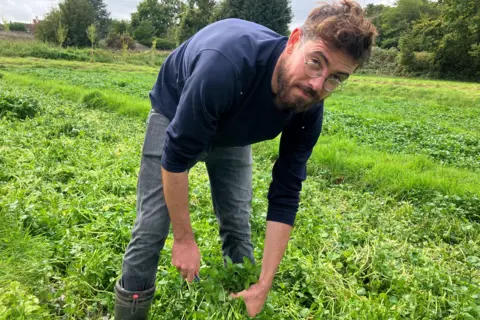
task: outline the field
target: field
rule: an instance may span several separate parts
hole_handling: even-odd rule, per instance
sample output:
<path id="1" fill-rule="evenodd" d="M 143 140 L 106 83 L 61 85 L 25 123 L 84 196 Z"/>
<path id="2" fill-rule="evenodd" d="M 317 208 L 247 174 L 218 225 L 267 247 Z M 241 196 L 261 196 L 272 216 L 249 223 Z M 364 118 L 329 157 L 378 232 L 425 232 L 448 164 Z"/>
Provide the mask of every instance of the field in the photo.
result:
<path id="1" fill-rule="evenodd" d="M 257 319 L 480 319 L 480 84 L 366 76 L 353 76 L 342 92 L 335 93 L 327 102 L 324 129 L 308 165 L 309 176 L 303 187 L 301 204 L 293 233 L 264 310 Z M 149 108 L 148 93 L 156 78 L 158 67 L 128 64 L 113 64 L 12 57 L 0 57 L 0 252 L 0 319 L 109 319 L 113 313 L 113 285 L 121 270 L 121 262 L 135 216 L 135 191 L 146 118 Z M 256 280 L 260 265 L 223 265 L 217 224 L 212 209 L 207 173 L 203 164 L 197 164 L 190 174 L 190 199 L 192 223 L 202 256 L 201 281 L 190 285 L 184 283 L 170 261 L 171 235 L 162 254 L 157 276 L 157 288 L 151 319 L 246 319 L 243 302 L 229 299 L 228 293 L 243 288 Z M 278 139 L 254 145 L 254 196 L 251 220 L 256 259 L 261 262 L 267 204 L 266 195 L 278 147 Z"/>

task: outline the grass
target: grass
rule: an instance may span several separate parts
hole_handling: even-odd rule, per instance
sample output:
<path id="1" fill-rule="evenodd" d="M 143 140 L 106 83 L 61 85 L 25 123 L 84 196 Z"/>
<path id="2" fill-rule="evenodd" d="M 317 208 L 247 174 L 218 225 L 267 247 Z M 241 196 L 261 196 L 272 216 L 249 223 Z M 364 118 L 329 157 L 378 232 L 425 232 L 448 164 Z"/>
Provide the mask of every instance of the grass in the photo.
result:
<path id="1" fill-rule="evenodd" d="M 28 87 L 34 87 L 47 94 L 52 95 L 74 102 L 81 102 L 88 108 L 107 110 L 114 111 L 120 114 L 135 116 L 146 118 L 150 108 L 150 104 L 146 101 L 124 94 L 113 92 L 110 90 L 95 90 L 82 87 L 69 85 L 60 81 L 48 80 L 42 80 L 29 76 L 24 76 L 12 73 L 4 72 L 3 77 L 4 81 Z"/>
<path id="2" fill-rule="evenodd" d="M 151 89 L 156 79 L 157 69 L 155 73 L 148 74 L 144 71 L 121 71 L 106 65 L 98 68 L 78 69 L 73 70 L 64 66 L 58 67 L 39 68 L 37 66 L 29 68 L 24 67 L 20 68 L 5 68 L 3 72 L 11 72 L 20 75 L 26 76 L 32 79 L 38 79 L 50 81 L 54 79 L 56 83 L 62 83 L 88 89 L 107 90 L 141 99 L 148 99 L 149 90 L 145 90 L 146 87 Z"/>
<path id="3" fill-rule="evenodd" d="M 475 119 L 480 110 L 473 84 L 359 76 L 342 92 L 328 100 L 323 133 L 308 164 L 309 177 L 304 184 L 296 225 L 266 305 L 257 319 L 480 319 L 480 255 L 478 137 L 480 130 Z M 70 62 L 13 58 L 1 60 L 3 77 L 0 81 L 0 112 L 8 110 L 0 120 L 0 285 L 0 318 L 49 319 L 65 318 L 86 319 L 110 318 L 113 311 L 113 283 L 120 273 L 122 255 L 128 242 L 135 215 L 135 187 L 149 101 L 145 96 L 154 81 L 154 68 L 105 64 Z M 162 253 L 157 278 L 157 289 L 151 318 L 182 319 L 246 319 L 243 303 L 228 299 L 228 292 L 242 289 L 257 278 L 258 266 L 244 265 L 223 267 L 217 226 L 211 203 L 208 176 L 204 165 L 198 164 L 190 173 L 190 204 L 192 224 L 202 255 L 201 282 L 186 286 L 170 263 L 171 234 Z M 255 145 L 252 214 L 251 223 L 257 261 L 261 261 L 267 205 L 266 195 L 278 146 L 277 139 Z M 123 96 L 116 83 L 130 76 L 133 80 L 125 86 Z"/>
<path id="4" fill-rule="evenodd" d="M 62 48 L 56 45 L 50 44 L 35 40 L 10 40 L 0 39 L 0 57 L 31 57 L 47 59 L 60 60 L 81 61 L 86 62 L 90 61 L 90 48 Z M 155 66 L 160 66 L 168 55 L 167 51 L 156 51 L 154 55 L 151 51 L 141 52 L 117 52 L 109 50 L 99 49 L 95 49 L 93 58 L 95 62 L 114 63 Z"/>
<path id="5" fill-rule="evenodd" d="M 104 62 L 87 63 L 79 61 L 59 60 L 54 60 L 31 57 L 0 57 L 0 69 L 16 69 L 16 71 L 21 71 L 26 69 L 33 70 L 40 68 L 57 68 L 64 71 L 67 71 L 72 69 L 77 71 L 86 70 L 92 70 L 108 72 L 113 72 L 117 71 L 126 72 L 140 72 L 144 74 L 151 74 L 155 75 L 158 73 L 159 67 L 155 66 L 147 66 L 131 64 L 108 63 Z"/>

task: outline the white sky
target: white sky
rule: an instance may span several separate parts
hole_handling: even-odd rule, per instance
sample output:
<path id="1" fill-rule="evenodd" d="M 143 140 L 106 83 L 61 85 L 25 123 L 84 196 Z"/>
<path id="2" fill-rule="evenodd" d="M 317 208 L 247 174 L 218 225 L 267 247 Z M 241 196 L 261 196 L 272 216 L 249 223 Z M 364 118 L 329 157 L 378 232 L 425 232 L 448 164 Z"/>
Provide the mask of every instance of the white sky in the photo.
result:
<path id="1" fill-rule="evenodd" d="M 8 21 L 12 21 L 30 23 L 37 15 L 41 20 L 45 14 L 50 11 L 52 7 L 56 7 L 60 0 L 0 0 L 0 19 L 3 18 Z M 107 5 L 107 10 L 111 13 L 111 17 L 117 19 L 130 19 L 130 14 L 136 10 L 136 6 L 142 0 L 103 0 Z M 321 0 L 291 0 L 291 3 L 294 15 L 290 27 L 293 28 L 301 25 L 308 15 L 311 10 L 316 7 Z M 396 0 L 356 0 L 363 6 L 369 3 L 374 3 L 393 4 Z M 329 2 L 332 0 L 326 0 Z"/>

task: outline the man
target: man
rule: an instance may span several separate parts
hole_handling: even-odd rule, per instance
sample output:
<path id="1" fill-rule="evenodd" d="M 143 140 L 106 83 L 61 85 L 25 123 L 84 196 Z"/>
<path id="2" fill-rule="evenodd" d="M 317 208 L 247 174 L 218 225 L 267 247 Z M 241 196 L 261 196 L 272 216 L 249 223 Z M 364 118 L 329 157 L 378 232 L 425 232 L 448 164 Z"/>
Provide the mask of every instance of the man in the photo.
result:
<path id="1" fill-rule="evenodd" d="M 116 284 L 116 319 L 146 319 L 155 289 L 155 278 L 160 253 L 172 222 L 173 234 L 172 263 L 187 281 L 192 281 L 199 273 L 201 257 L 190 222 L 188 202 L 188 170 L 199 161 L 205 161 L 208 170 L 215 213 L 219 222 L 223 254 L 236 263 L 242 262 L 244 256 L 254 261 L 249 221 L 252 192 L 252 165 L 251 144 L 273 138 L 282 133 L 278 158 L 273 169 L 273 179 L 269 189 L 266 235 L 261 274 L 257 284 L 233 296 L 244 298 L 249 316 L 254 316 L 261 311 L 286 248 L 298 206 L 302 182 L 306 179 L 306 163 L 321 132 L 323 113 L 323 101 L 349 77 L 369 57 L 376 33 L 372 24 L 365 18 L 359 5 L 351 0 L 345 0 L 335 5 L 326 4 L 312 11 L 304 25 L 294 30 L 288 39 L 260 25 L 237 19 L 227 19 L 207 26 L 172 52 L 163 64 L 154 87 L 150 94 L 152 106 L 143 147 L 137 199 L 137 216 L 131 239 L 124 258 L 122 276 Z"/>

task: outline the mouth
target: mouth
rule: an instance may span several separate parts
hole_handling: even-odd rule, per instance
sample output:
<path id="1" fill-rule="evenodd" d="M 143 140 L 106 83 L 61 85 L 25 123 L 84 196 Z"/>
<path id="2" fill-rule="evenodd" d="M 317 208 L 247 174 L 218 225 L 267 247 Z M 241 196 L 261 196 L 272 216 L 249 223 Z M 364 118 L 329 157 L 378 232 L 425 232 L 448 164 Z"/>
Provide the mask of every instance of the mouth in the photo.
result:
<path id="1" fill-rule="evenodd" d="M 298 88 L 300 92 L 303 97 L 308 98 L 308 100 L 313 100 L 314 98 L 309 92 L 305 90 L 300 87 L 298 87 Z"/>

